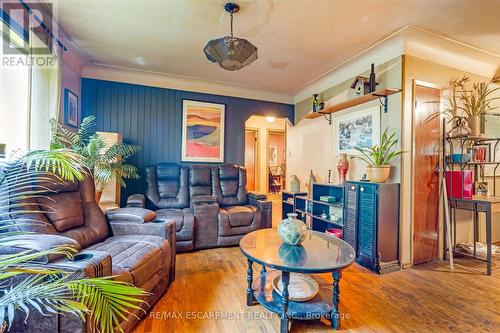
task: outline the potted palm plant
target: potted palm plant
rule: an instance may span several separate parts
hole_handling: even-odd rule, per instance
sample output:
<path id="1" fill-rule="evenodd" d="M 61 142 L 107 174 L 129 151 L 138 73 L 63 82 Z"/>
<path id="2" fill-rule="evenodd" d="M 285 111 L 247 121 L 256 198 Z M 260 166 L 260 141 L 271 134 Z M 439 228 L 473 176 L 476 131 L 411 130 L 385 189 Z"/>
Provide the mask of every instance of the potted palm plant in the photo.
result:
<path id="1" fill-rule="evenodd" d="M 449 92 L 446 98 L 447 105 L 444 112 L 453 119 L 458 118 L 465 117 L 471 132 L 471 136 L 476 137 L 481 136 L 481 122 L 486 114 L 498 108 L 493 102 L 500 99 L 500 97 L 494 97 L 496 91 L 500 91 L 500 87 L 494 87 L 495 83 L 499 82 L 500 76 L 495 77 L 486 83 L 472 83 L 469 77 L 465 76 L 461 79 L 451 78 L 449 85 Z"/>
<path id="2" fill-rule="evenodd" d="M 108 147 L 102 137 L 92 131 L 95 124 L 95 116 L 88 116 L 82 120 L 81 126 L 77 132 L 71 132 L 60 125 L 55 119 L 51 119 L 52 136 L 51 139 L 51 149 L 55 149 L 65 147 L 71 149 L 83 157 L 85 165 L 91 172 L 95 181 L 96 193 L 96 202 L 99 202 L 105 185 L 112 180 L 115 179 L 120 182 L 121 186 L 125 187 L 125 179 L 135 179 L 140 178 L 136 167 L 130 164 L 126 163 L 126 159 L 140 151 L 140 146 L 118 142 Z"/>
<path id="3" fill-rule="evenodd" d="M 381 138 L 380 144 L 367 148 L 353 147 L 361 154 L 350 157 L 353 159 L 360 159 L 367 163 L 366 173 L 369 180 L 373 182 L 386 182 L 390 175 L 391 166 L 389 163 L 398 156 L 402 155 L 404 151 L 394 149 L 398 142 L 396 138 L 396 133 L 388 134 L 388 128 L 386 128 Z"/>
<path id="4" fill-rule="evenodd" d="M 36 263 L 37 258 L 50 255 L 64 255 L 70 259 L 77 250 L 69 245 L 56 246 L 43 251 L 33 252 L 28 250 L 17 253 L 9 253 L 9 248 L 22 247 L 25 241 L 23 237 L 27 233 L 20 231 L 11 231 L 11 223 L 16 215 L 11 215 L 11 210 L 21 210 L 26 214 L 36 214 L 29 202 L 39 200 L 46 188 L 37 188 L 35 180 L 43 181 L 47 173 L 55 174 L 61 182 L 84 178 L 86 172 L 83 157 L 68 149 L 55 149 L 29 152 L 8 160 L 0 157 L 0 332 L 11 329 L 16 316 L 22 313 L 27 317 L 33 312 L 38 312 L 43 315 L 59 313 L 66 313 L 78 316 L 83 320 L 89 318 L 100 333 L 123 332 L 118 322 L 129 314 L 131 309 L 139 309 L 147 292 L 128 284 L 108 278 L 80 278 L 72 272 L 62 269 L 48 268 Z M 45 222 L 25 219 L 22 223 L 43 223 Z M 21 203 L 23 199 L 29 199 L 26 204 Z M 35 233 L 29 237 L 38 237 Z"/>

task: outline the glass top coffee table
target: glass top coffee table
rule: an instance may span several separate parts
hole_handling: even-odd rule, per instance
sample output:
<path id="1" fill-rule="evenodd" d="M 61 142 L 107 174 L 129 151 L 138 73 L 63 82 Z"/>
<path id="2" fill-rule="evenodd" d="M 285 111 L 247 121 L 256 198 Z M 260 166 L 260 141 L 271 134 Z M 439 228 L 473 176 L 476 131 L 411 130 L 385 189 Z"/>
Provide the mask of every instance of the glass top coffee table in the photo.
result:
<path id="1" fill-rule="evenodd" d="M 355 253 L 353 248 L 341 239 L 318 232 L 310 230 L 304 242 L 298 246 L 293 246 L 282 243 L 278 236 L 276 229 L 262 229 L 247 234 L 240 241 L 240 249 L 247 258 L 248 262 L 247 279 L 248 286 L 246 292 L 248 306 L 259 303 L 269 310 L 281 315 L 280 333 L 284 333 L 289 331 L 292 319 L 308 320 L 326 318 L 330 320 L 332 328 L 336 329 L 340 328 L 340 315 L 338 311 L 339 297 L 339 284 L 342 270 L 351 264 L 355 258 Z M 320 291 L 313 299 L 305 302 L 295 302 L 289 300 L 288 286 L 290 279 L 290 273 L 314 274 L 331 272 L 333 279 L 333 287 L 327 281 L 317 276 L 313 278 L 318 282 Z M 282 291 L 282 297 L 273 289 L 272 280 L 276 275 L 276 271 L 269 271 L 265 268 L 270 268 L 281 271 Z M 252 266 L 254 262 L 262 265 L 262 269 L 258 277 L 254 280 Z"/>

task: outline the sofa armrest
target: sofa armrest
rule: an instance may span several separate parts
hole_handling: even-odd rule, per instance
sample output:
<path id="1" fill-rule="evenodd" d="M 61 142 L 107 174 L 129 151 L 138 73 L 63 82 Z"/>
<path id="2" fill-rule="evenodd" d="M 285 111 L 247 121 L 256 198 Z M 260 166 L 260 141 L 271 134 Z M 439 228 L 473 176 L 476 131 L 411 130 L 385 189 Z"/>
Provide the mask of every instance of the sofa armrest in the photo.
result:
<path id="1" fill-rule="evenodd" d="M 145 208 L 145 196 L 142 194 L 131 194 L 127 199 L 127 203 L 126 207 L 130 207 Z"/>
<path id="2" fill-rule="evenodd" d="M 28 251 L 31 253 L 40 253 L 54 248 L 63 246 L 67 247 L 71 247 L 77 250 L 80 250 L 80 244 L 74 240 L 70 238 L 58 235 L 44 234 L 22 234 L 3 239 L 0 249 L 0 255 L 10 255 Z M 46 264 L 66 256 L 62 253 L 58 254 L 42 254 L 32 261 L 36 263 Z"/>
<path id="3" fill-rule="evenodd" d="M 170 243 L 171 251 L 171 261 L 170 276 L 171 281 L 174 281 L 175 277 L 176 253 L 176 225 L 174 220 L 164 219 L 166 220 L 155 220 L 154 222 L 144 223 L 122 222 L 110 222 L 111 229 L 114 236 L 127 235 L 149 235 L 163 237 Z"/>
<path id="4" fill-rule="evenodd" d="M 203 196 L 205 201 L 200 200 L 194 205 L 192 199 L 192 208 L 195 219 L 194 248 L 199 249 L 212 247 L 217 244 L 218 234 L 218 222 L 219 206 L 213 196 Z"/>
<path id="5" fill-rule="evenodd" d="M 102 251 L 92 250 L 84 250 L 75 255 L 73 259 L 61 258 L 46 266 L 45 267 L 55 268 L 67 271 L 81 272 L 81 277 L 90 278 L 112 276 L 112 257 L 107 253 Z"/>
<path id="6" fill-rule="evenodd" d="M 248 192 L 248 195 L 249 201 L 256 200 L 267 200 L 267 195 L 262 193 L 254 192 Z"/>
<path id="7" fill-rule="evenodd" d="M 262 228 L 272 228 L 272 202 L 267 200 L 267 195 L 254 192 L 249 192 L 248 195 L 249 204 L 254 206 L 258 208 L 261 212 L 262 216 Z"/>
<path id="8" fill-rule="evenodd" d="M 143 223 L 150 222 L 156 219 L 156 213 L 152 211 L 143 208 L 133 207 L 127 207 L 123 208 L 120 208 L 112 210 L 106 213 L 106 216 L 109 222 L 122 222 Z"/>

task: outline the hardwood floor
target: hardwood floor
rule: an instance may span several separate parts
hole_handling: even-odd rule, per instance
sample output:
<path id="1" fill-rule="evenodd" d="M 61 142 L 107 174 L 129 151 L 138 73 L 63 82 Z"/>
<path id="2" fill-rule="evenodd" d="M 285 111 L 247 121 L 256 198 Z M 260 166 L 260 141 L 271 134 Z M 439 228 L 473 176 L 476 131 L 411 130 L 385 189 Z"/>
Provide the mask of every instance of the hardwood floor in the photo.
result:
<path id="1" fill-rule="evenodd" d="M 500 332 L 500 272 L 496 271 L 492 277 L 483 275 L 484 265 L 468 260 L 463 262 L 472 267 L 458 266 L 452 274 L 444 262 L 423 264 L 414 268 L 381 276 L 373 273 L 355 264 L 344 271 L 340 286 L 340 309 L 345 318 L 342 322 L 342 332 Z M 177 279 L 169 290 L 136 329 L 136 333 L 204 332 L 278 332 L 280 320 L 259 305 L 249 307 L 245 305 L 246 271 L 246 261 L 237 247 L 206 250 L 177 255 Z M 326 322 L 313 321 L 293 321 L 292 332 L 332 332 Z M 331 280 L 330 275 L 323 275 L 327 279 Z"/>

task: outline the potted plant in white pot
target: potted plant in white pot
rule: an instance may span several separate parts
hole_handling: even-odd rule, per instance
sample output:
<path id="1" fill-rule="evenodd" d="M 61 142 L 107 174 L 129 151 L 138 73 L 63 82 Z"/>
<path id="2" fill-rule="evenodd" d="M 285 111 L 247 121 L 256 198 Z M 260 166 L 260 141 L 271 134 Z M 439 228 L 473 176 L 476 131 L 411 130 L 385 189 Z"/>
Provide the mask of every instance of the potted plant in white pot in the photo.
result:
<path id="1" fill-rule="evenodd" d="M 351 157 L 351 159 L 358 159 L 362 160 L 368 164 L 366 171 L 367 176 L 370 181 L 383 183 L 390 177 L 391 166 L 389 163 L 398 156 L 402 155 L 405 152 L 401 150 L 393 150 L 399 141 L 396 138 L 396 133 L 388 134 L 388 128 L 386 128 L 382 135 L 380 144 L 366 148 L 354 147 L 360 154 Z"/>

